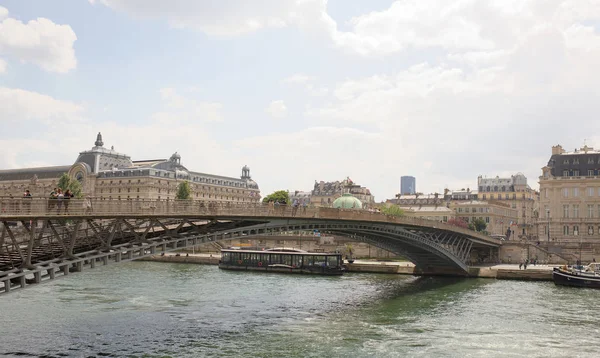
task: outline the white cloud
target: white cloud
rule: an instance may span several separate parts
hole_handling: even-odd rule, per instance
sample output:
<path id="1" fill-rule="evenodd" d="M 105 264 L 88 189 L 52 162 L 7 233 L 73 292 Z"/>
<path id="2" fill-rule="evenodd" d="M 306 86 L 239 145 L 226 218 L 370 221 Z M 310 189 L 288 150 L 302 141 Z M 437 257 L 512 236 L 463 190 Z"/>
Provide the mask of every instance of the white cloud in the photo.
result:
<path id="1" fill-rule="evenodd" d="M 317 79 L 316 78 L 316 77 L 300 73 L 296 73 L 284 79 L 282 82 L 288 84 L 296 84 L 305 85 L 312 82 Z"/>
<path id="2" fill-rule="evenodd" d="M 32 63 L 50 72 L 65 73 L 75 68 L 77 63 L 73 46 L 77 37 L 69 25 L 57 25 L 48 19 L 40 18 L 24 23 L 8 16 L 8 10 L 0 6 L 0 50 L 0 54 L 21 62 Z"/>
<path id="3" fill-rule="evenodd" d="M 9 13 L 8 9 L 4 8 L 5 7 L 0 6 L 0 20 L 2 20 L 8 17 Z"/>
<path id="4" fill-rule="evenodd" d="M 198 100 L 186 97 L 180 94 L 173 88 L 164 88 L 159 91 L 164 104 L 170 110 L 167 112 L 162 112 L 154 115 L 163 120 L 198 120 L 206 122 L 219 122 L 223 120 L 222 109 L 222 104 L 217 102 L 198 101 Z"/>
<path id="5" fill-rule="evenodd" d="M 266 112 L 270 114 L 272 118 L 277 119 L 281 119 L 286 117 L 288 111 L 286 106 L 283 100 L 275 100 L 274 102 L 273 100 L 265 110 Z"/>
<path id="6" fill-rule="evenodd" d="M 0 74 L 2 74 L 6 72 L 7 64 L 5 60 L 4 62 L 4 60 L 0 58 Z"/>
<path id="7" fill-rule="evenodd" d="M 244 0 L 199 1 L 193 0 L 175 0 L 171 1 L 153 0 L 89 0 L 93 4 L 100 3 L 113 9 L 130 13 L 135 16 L 152 18 L 159 17 L 165 18 L 173 27 L 182 28 L 193 28 L 211 35 L 220 36 L 234 36 L 248 33 L 267 28 L 278 28 L 287 26 L 290 20 L 290 16 L 298 7 L 296 0 L 261 0 L 249 2 Z"/>
<path id="8" fill-rule="evenodd" d="M 60 123 L 81 120 L 83 115 L 84 109 L 82 105 L 67 101 L 59 100 L 50 96 L 26 90 L 0 87 L 0 122 L 4 125 L 9 122 L 17 123 L 21 121 L 40 120 L 49 123 Z"/>
<path id="9" fill-rule="evenodd" d="M 301 86 L 309 95 L 314 96 L 321 97 L 326 96 L 329 92 L 329 88 L 322 86 L 316 86 L 315 83 L 318 79 L 314 76 L 310 76 L 305 74 L 297 73 L 282 80 L 283 84 L 294 86 Z"/>

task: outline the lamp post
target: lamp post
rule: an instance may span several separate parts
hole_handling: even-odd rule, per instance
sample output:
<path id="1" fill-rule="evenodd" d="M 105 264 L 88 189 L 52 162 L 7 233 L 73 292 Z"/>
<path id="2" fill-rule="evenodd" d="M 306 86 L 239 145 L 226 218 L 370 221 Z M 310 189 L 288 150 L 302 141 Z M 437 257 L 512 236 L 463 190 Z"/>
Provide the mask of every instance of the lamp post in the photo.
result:
<path id="1" fill-rule="evenodd" d="M 546 210 L 547 216 L 547 241 L 550 242 L 550 210 L 548 209 Z"/>

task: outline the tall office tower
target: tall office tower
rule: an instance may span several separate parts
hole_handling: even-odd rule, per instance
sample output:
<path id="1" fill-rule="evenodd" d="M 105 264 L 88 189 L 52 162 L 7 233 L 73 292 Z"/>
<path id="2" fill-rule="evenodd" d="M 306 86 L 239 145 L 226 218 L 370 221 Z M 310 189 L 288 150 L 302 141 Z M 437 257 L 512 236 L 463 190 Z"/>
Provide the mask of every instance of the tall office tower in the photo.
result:
<path id="1" fill-rule="evenodd" d="M 401 179 L 401 184 L 400 193 L 403 194 L 415 194 L 416 192 L 416 181 L 415 177 L 411 176 L 402 176 Z"/>

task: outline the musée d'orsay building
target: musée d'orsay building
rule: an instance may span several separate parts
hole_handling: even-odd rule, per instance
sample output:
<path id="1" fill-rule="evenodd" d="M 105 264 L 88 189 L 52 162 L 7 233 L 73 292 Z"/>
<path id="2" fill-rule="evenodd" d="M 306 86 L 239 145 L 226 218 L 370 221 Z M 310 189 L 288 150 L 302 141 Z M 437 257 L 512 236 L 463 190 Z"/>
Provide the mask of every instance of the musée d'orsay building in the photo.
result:
<path id="1" fill-rule="evenodd" d="M 177 185 L 184 180 L 189 182 L 193 200 L 241 202 L 258 202 L 260 198 L 260 191 L 256 182 L 251 179 L 249 167 L 243 166 L 241 178 L 236 178 L 190 171 L 181 164 L 181 157 L 177 152 L 168 159 L 132 161 L 129 156 L 104 147 L 101 134 L 99 132 L 94 147 L 80 153 L 74 164 L 61 166 L 0 170 L 0 197 L 21 197 L 28 188 L 34 197 L 47 198 L 63 173 L 68 173 L 71 177 L 81 182 L 84 195 L 100 199 L 122 200 L 131 199 L 174 199 L 177 191 Z"/>

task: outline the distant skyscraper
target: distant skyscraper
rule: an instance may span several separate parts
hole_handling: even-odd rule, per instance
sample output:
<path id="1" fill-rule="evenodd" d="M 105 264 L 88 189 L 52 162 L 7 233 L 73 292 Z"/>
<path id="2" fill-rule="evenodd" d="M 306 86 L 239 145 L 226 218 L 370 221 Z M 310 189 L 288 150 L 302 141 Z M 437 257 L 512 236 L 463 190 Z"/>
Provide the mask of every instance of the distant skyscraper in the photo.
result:
<path id="1" fill-rule="evenodd" d="M 416 192 L 416 181 L 415 177 L 411 176 L 402 176 L 401 179 L 401 189 L 400 193 L 403 194 L 415 194 Z"/>

